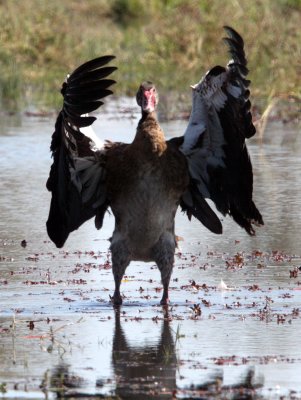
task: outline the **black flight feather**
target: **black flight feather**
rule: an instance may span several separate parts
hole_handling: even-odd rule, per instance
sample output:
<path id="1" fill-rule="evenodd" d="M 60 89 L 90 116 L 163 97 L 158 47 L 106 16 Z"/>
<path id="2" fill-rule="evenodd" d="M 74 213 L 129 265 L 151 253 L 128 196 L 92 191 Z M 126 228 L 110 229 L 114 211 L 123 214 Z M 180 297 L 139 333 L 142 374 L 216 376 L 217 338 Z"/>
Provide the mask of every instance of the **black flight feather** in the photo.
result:
<path id="1" fill-rule="evenodd" d="M 87 180 L 80 192 L 72 180 L 71 173 L 76 168 L 73 156 L 81 157 L 96 157 L 90 148 L 91 140 L 81 132 L 80 128 L 89 126 L 95 121 L 96 117 L 84 115 L 95 110 L 104 103 L 100 100 L 113 93 L 108 88 L 116 82 L 110 79 L 104 79 L 117 68 L 106 66 L 115 56 L 104 56 L 87 62 L 76 69 L 63 84 L 61 90 L 64 100 L 63 107 L 57 118 L 50 148 L 53 156 L 53 162 L 46 186 L 52 194 L 49 216 L 46 224 L 49 237 L 59 247 L 63 246 L 69 234 L 87 220 L 96 215 L 96 225 L 100 228 L 107 205 L 105 197 L 101 190 L 103 184 L 100 179 L 104 174 L 99 173 L 99 182 L 96 182 L 98 190 L 90 195 L 89 188 L 93 179 Z M 100 198 L 104 198 L 104 203 L 95 208 L 93 204 L 96 200 L 100 203 Z M 89 194 L 85 196 L 91 200 L 86 204 L 82 203 L 85 191 Z M 95 158 L 95 164 L 100 172 L 102 167 Z M 98 196 L 99 191 L 103 197 Z"/>

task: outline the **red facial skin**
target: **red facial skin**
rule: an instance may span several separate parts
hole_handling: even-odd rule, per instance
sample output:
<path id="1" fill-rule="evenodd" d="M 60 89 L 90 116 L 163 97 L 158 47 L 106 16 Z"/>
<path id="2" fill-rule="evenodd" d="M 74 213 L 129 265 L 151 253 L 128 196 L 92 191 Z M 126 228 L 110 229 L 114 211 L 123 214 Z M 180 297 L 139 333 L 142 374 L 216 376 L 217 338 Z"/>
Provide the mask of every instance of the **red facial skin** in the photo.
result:
<path id="1" fill-rule="evenodd" d="M 151 88 L 150 90 L 144 90 L 143 94 L 142 103 L 142 107 L 143 111 L 148 112 L 152 112 L 155 110 L 156 106 L 156 92 L 155 88 Z"/>

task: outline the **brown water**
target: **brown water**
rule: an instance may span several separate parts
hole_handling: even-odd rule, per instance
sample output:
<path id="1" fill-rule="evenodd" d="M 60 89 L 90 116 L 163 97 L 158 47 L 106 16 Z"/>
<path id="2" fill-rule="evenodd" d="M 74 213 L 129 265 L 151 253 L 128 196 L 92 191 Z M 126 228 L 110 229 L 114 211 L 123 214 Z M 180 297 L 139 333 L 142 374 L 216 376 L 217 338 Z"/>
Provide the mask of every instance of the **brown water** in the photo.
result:
<path id="1" fill-rule="evenodd" d="M 49 145 L 55 119 L 19 116 L 6 117 L 2 115 L 0 130 L 0 213 L 0 397 L 22 399 L 55 398 L 61 394 L 111 394 L 130 399 L 208 398 L 240 399 L 246 393 L 252 398 L 301 398 L 301 261 L 300 257 L 301 201 L 301 146 L 299 129 L 282 126 L 270 126 L 261 145 L 255 139 L 249 142 L 255 176 L 255 199 L 267 225 L 258 230 L 255 238 L 249 237 L 228 218 L 224 219 L 224 235 L 215 237 L 196 221 L 190 223 L 180 212 L 177 216 L 176 231 L 184 239 L 177 257 L 171 284 L 171 305 L 167 311 L 160 307 L 161 287 L 159 273 L 153 264 L 132 263 L 121 286 L 125 303 L 118 314 L 108 301 L 113 288 L 107 242 L 113 230 L 113 219 L 108 213 L 102 231 L 96 231 L 91 220 L 72 234 L 63 250 L 58 250 L 48 239 L 45 229 L 50 197 L 45 188 L 50 162 Z M 121 118 L 116 120 L 110 111 L 96 122 L 95 130 L 103 138 L 126 141 L 132 140 L 137 120 L 135 109 L 130 102 L 128 107 L 119 106 Z M 181 135 L 185 128 L 185 121 L 161 124 L 168 136 Z M 28 242 L 24 249 L 20 243 L 24 239 Z M 220 285 L 221 280 L 227 285 L 227 290 Z"/>

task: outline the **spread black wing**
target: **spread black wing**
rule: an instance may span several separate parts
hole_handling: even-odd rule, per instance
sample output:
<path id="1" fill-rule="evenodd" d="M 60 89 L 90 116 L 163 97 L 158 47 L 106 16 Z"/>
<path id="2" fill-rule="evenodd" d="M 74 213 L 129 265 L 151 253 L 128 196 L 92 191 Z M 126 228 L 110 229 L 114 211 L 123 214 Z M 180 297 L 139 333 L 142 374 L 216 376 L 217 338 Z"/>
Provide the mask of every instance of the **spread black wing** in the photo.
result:
<path id="1" fill-rule="evenodd" d="M 253 179 L 252 166 L 246 145 L 245 139 L 253 136 L 256 132 L 252 121 L 249 85 L 250 81 L 246 79 L 248 72 L 243 40 L 237 32 L 229 27 L 225 27 L 228 36 L 224 39 L 229 48 L 229 52 L 232 58 L 226 67 L 217 66 L 211 69 L 202 79 L 199 83 L 193 86 L 193 102 L 191 116 L 181 144 L 179 148 L 187 158 L 191 181 L 189 190 L 185 193 L 181 200 L 182 209 L 187 212 L 188 216 L 195 215 L 207 228 L 216 233 L 221 233 L 222 227 L 217 217 L 204 199 L 207 198 L 213 200 L 218 210 L 224 215 L 228 214 L 251 235 L 255 234 L 253 224 L 263 225 L 263 218 L 252 200 L 253 186 Z"/>
<path id="2" fill-rule="evenodd" d="M 105 179 L 105 148 L 96 148 L 94 136 L 85 134 L 96 117 L 87 115 L 103 104 L 102 99 L 113 92 L 108 88 L 116 82 L 107 78 L 116 68 L 107 65 L 115 56 L 104 56 L 90 61 L 77 68 L 63 83 L 61 91 L 64 99 L 62 109 L 57 118 L 50 148 L 54 157 L 46 187 L 52 194 L 49 216 L 46 224 L 48 235 L 58 248 L 63 246 L 70 232 L 76 229 L 87 220 L 95 216 L 95 224 L 98 229 L 102 226 L 103 216 L 108 206 L 106 198 Z"/>

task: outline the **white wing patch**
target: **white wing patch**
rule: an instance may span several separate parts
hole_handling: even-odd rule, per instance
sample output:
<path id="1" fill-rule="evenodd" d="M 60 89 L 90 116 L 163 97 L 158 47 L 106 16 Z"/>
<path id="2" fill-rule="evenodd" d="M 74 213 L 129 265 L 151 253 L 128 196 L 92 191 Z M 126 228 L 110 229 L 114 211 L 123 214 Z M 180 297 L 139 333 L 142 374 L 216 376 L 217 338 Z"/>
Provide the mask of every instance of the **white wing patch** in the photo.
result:
<path id="1" fill-rule="evenodd" d="M 92 151 L 96 151 L 103 150 L 104 148 L 104 143 L 96 134 L 91 125 L 89 126 L 80 128 L 81 133 L 82 133 L 86 136 L 91 139 L 92 142 L 90 147 Z M 89 116 L 89 114 L 82 114 L 84 115 L 80 115 L 83 117 Z"/>
<path id="2" fill-rule="evenodd" d="M 84 127 L 80 128 L 80 131 L 86 136 L 91 139 L 92 142 L 90 146 L 91 150 L 95 152 L 96 151 L 98 151 L 104 149 L 104 142 L 97 136 L 92 127 L 93 126 L 86 126 L 88 127 Z"/>

